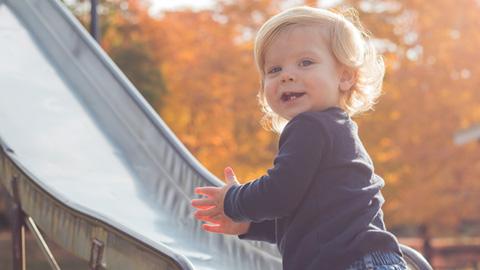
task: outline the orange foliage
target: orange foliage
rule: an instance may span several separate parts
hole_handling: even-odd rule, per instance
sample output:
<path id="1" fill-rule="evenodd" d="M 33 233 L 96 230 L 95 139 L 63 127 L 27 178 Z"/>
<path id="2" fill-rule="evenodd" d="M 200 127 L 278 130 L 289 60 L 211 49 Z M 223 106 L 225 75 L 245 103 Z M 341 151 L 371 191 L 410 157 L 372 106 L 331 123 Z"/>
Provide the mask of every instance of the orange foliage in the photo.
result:
<path id="1" fill-rule="evenodd" d="M 365 25 L 379 40 L 378 45 L 384 53 L 387 69 L 384 87 L 385 93 L 375 110 L 358 118 L 361 136 L 375 163 L 377 172 L 386 180 L 385 194 L 387 201 L 385 208 L 387 222 L 392 226 L 404 226 L 424 223 L 432 225 L 438 234 L 456 231 L 463 222 L 480 221 L 480 180 L 480 147 L 474 143 L 458 147 L 451 141 L 455 132 L 480 121 L 480 93 L 477 89 L 480 84 L 480 54 L 477 50 L 480 46 L 480 9 L 478 1 L 432 1 L 406 0 L 397 2 L 376 0 L 370 1 L 349 0 L 345 2 L 357 7 Z M 155 18 L 148 16 L 145 6 L 140 5 L 138 1 L 130 0 L 130 16 L 113 17 L 103 43 L 108 52 L 115 46 L 135 41 L 147 48 L 154 65 L 161 71 L 168 93 L 160 95 L 162 107 L 154 103 L 162 117 L 195 156 L 210 170 L 221 179 L 224 166 L 232 165 L 243 181 L 258 177 L 270 166 L 276 150 L 277 137 L 261 129 L 259 122 L 261 115 L 256 100 L 256 94 L 259 84 L 252 57 L 252 40 L 255 29 L 268 17 L 283 7 L 283 1 L 219 1 L 217 9 L 196 12 L 188 10 L 167 12 Z M 124 33 L 130 24 L 137 26 L 126 39 Z"/>

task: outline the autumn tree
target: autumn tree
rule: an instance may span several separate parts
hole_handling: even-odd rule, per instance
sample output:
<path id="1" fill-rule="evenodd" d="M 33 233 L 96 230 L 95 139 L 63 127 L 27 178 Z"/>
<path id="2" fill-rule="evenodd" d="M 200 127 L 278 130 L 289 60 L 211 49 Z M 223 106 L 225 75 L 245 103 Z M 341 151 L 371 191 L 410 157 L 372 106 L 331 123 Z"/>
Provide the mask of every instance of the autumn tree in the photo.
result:
<path id="1" fill-rule="evenodd" d="M 453 135 L 459 130 L 480 121 L 479 92 L 475 90 L 480 81 L 477 75 L 480 70 L 474 63 L 479 60 L 478 46 L 480 42 L 480 34 L 476 30 L 480 24 L 476 16 L 480 10 L 479 4 L 473 1 L 408 1 L 351 1 L 362 13 L 362 17 L 366 18 L 367 28 L 376 34 L 384 53 L 388 68 L 384 86 L 385 92 L 374 112 L 359 119 L 364 137 L 377 166 L 377 170 L 386 180 L 388 184 L 386 195 L 389 201 L 386 205 L 387 218 L 393 225 L 427 224 L 434 228 L 434 233 L 451 233 L 463 228 L 461 224 L 480 221 L 478 196 L 480 192 L 480 186 L 476 180 L 480 173 L 478 145 L 474 144 L 459 146 L 453 145 Z"/>
<path id="2" fill-rule="evenodd" d="M 335 8 L 341 10 L 343 5 L 356 6 L 367 29 L 374 33 L 374 41 L 384 56 L 387 66 L 387 72 L 384 85 L 384 93 L 374 111 L 358 117 L 362 137 L 375 162 L 377 171 L 387 182 L 385 193 L 388 202 L 385 207 L 387 219 L 392 226 L 409 226 L 426 223 L 434 227 L 436 233 L 447 233 L 457 231 L 464 222 L 479 221 L 478 200 L 479 185 L 475 179 L 479 174 L 479 167 L 477 145 L 455 146 L 452 142 L 452 135 L 459 129 L 480 121 L 478 101 L 480 95 L 474 90 L 479 80 L 473 75 L 479 73 L 474 60 L 479 58 L 476 48 L 480 43 L 476 15 L 479 10 L 478 3 L 471 1 L 454 2 L 450 1 L 373 1 L 346 1 Z M 251 67 L 251 43 L 256 28 L 267 18 L 282 8 L 282 1 L 220 1 L 220 11 L 208 11 L 210 17 L 220 19 L 209 32 L 228 30 L 228 34 L 222 34 L 224 41 L 212 49 L 207 46 L 197 52 L 202 41 L 189 43 L 195 50 L 184 49 L 192 53 L 207 52 L 206 59 L 212 59 L 208 54 L 215 50 L 215 58 L 222 53 L 224 58 L 235 59 L 228 70 L 235 70 L 235 66 L 241 67 L 228 77 L 226 73 L 220 73 L 226 85 L 220 90 L 224 106 L 235 109 L 233 114 L 222 112 L 220 123 L 229 117 L 225 138 L 223 160 L 246 164 L 245 169 L 261 173 L 270 165 L 267 160 L 275 154 L 275 136 L 266 136 L 260 141 L 251 136 L 261 128 L 253 120 L 260 118 L 253 98 L 256 91 L 258 76 Z M 210 168 L 219 165 L 214 171 L 218 175 L 225 162 L 213 161 L 218 154 L 205 138 L 192 131 L 190 140 L 198 140 L 198 152 L 193 148 L 194 153 L 204 152 L 199 157 Z M 207 125 L 211 131 L 217 118 L 204 118 L 206 122 L 197 126 Z M 213 66 L 195 62 L 202 71 Z M 212 98 L 217 95 L 212 87 L 207 93 Z M 253 162 L 252 156 L 262 156 L 261 162 Z M 194 102 L 193 108 L 198 109 L 200 103 Z M 183 128 L 178 128 L 178 134 L 183 134 Z M 184 34 L 194 35 L 186 29 Z M 191 86 L 187 89 L 203 89 Z M 193 83 L 197 77 L 191 77 Z M 183 37 L 180 42 L 187 41 Z"/>
<path id="3" fill-rule="evenodd" d="M 375 163 L 376 172 L 385 179 L 387 185 L 384 191 L 387 202 L 384 208 L 389 227 L 399 228 L 425 224 L 432 226 L 434 234 L 449 234 L 464 231 L 467 224 L 480 224 L 480 182 L 475 180 L 480 174 L 480 152 L 476 143 L 459 146 L 453 144 L 452 137 L 458 130 L 480 122 L 480 92 L 475 89 L 480 83 L 480 68 L 475 64 L 479 61 L 480 21 L 476 18 L 480 10 L 478 1 L 362 0 L 344 0 L 327 7 L 337 10 L 353 5 L 359 12 L 361 20 L 374 36 L 373 42 L 384 57 L 387 69 L 384 85 L 384 93 L 373 111 L 355 118 L 359 124 L 361 136 Z M 154 106 L 169 126 L 195 156 L 210 170 L 221 179 L 224 166 L 232 165 L 242 181 L 255 179 L 271 166 L 276 150 L 278 137 L 260 127 L 261 112 L 256 99 L 260 80 L 253 62 L 253 38 L 259 26 L 272 15 L 289 6 L 289 1 L 271 0 L 249 1 L 235 1 L 219 0 L 213 9 L 199 11 L 185 10 L 169 11 L 151 17 L 148 12 L 148 2 L 129 0 L 120 3 L 112 14 L 105 13 L 103 46 Z M 304 1 L 305 4 L 324 7 L 333 1 Z"/>
<path id="4" fill-rule="evenodd" d="M 245 144 L 253 143 L 259 152 L 270 152 L 269 147 L 270 134 L 258 128 L 259 111 L 255 101 L 258 88 L 258 79 L 252 65 L 250 44 L 240 46 L 236 44 L 233 28 L 217 19 L 211 11 L 194 12 L 185 11 L 165 13 L 159 22 L 159 30 L 164 38 L 162 53 L 165 60 L 162 67 L 170 94 L 166 96 L 165 107 L 161 112 L 162 117 L 186 145 L 205 166 L 221 178 L 224 166 L 231 165 L 238 171 L 241 180 L 253 175 L 251 163 L 265 162 L 260 158 L 264 155 L 245 155 Z M 241 137 L 245 135 L 247 129 L 249 141 L 240 142 Z"/>

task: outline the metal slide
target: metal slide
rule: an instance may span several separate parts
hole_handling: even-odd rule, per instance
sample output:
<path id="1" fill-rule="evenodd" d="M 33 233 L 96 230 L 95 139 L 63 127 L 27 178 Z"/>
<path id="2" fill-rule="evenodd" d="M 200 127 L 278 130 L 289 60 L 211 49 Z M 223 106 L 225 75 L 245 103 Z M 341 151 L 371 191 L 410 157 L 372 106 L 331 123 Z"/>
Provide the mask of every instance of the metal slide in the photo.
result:
<path id="1" fill-rule="evenodd" d="M 227 269 L 281 269 L 281 260 L 275 247 L 268 244 L 240 240 L 236 237 L 205 233 L 200 228 L 201 224 L 192 217 L 193 208 L 189 205 L 195 187 L 222 183 L 196 161 L 121 72 L 93 40 L 78 22 L 58 0 L 0 0 L 0 186 L 17 201 L 25 215 L 36 223 L 42 234 L 77 256 L 87 261 L 92 260 L 92 253 L 99 261 L 100 269 Z"/>

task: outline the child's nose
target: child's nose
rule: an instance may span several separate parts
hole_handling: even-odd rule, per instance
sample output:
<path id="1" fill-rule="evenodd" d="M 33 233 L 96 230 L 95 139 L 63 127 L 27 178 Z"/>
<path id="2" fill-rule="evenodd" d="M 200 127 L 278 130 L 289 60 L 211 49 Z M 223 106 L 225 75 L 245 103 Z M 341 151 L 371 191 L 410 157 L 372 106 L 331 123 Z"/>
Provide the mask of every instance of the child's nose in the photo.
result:
<path id="1" fill-rule="evenodd" d="M 294 78 L 292 77 L 287 77 L 289 78 L 286 77 L 284 78 L 282 78 L 282 82 L 285 82 L 283 83 L 288 82 L 293 82 L 294 80 Z"/>
<path id="2" fill-rule="evenodd" d="M 288 82 L 294 82 L 296 79 L 294 74 L 292 73 L 294 72 L 288 71 L 284 71 L 282 75 L 281 80 L 283 83 Z"/>

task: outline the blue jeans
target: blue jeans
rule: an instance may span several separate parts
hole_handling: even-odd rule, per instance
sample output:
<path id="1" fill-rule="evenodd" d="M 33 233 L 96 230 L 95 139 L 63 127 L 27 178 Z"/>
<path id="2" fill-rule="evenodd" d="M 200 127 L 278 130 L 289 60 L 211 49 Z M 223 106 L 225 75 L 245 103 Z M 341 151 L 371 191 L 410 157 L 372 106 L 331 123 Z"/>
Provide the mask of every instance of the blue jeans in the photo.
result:
<path id="1" fill-rule="evenodd" d="M 345 270 L 407 270 L 406 262 L 404 260 L 399 254 L 392 252 L 382 252 L 378 251 L 376 252 L 372 252 L 368 254 L 356 261 Z"/>

